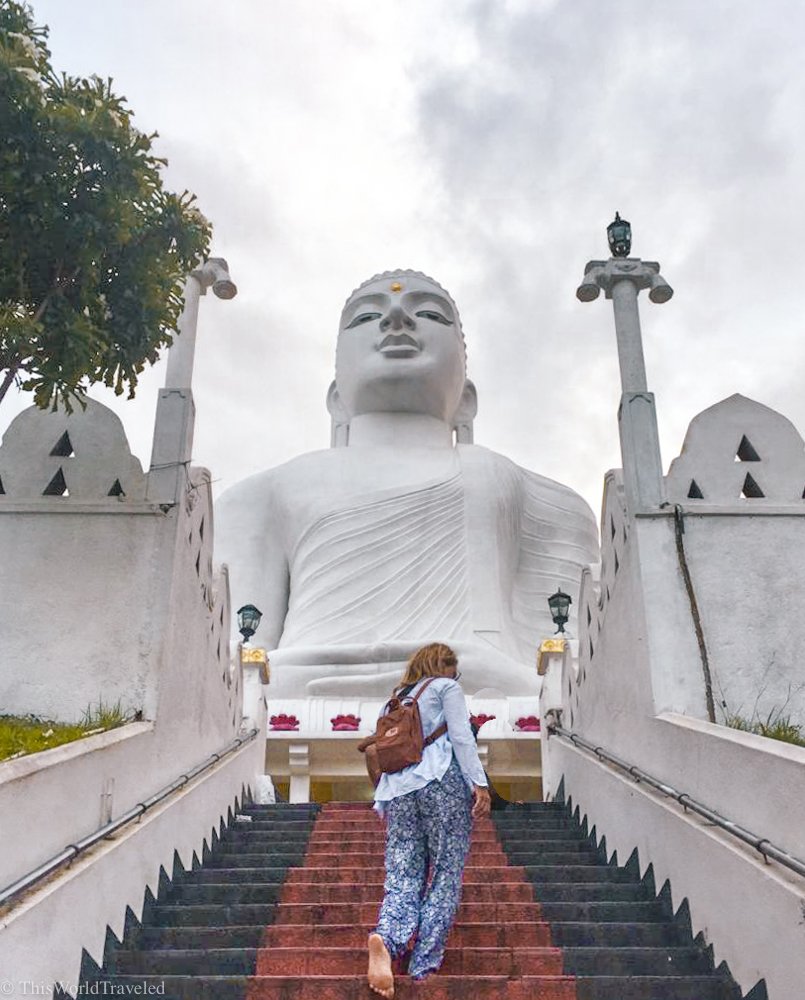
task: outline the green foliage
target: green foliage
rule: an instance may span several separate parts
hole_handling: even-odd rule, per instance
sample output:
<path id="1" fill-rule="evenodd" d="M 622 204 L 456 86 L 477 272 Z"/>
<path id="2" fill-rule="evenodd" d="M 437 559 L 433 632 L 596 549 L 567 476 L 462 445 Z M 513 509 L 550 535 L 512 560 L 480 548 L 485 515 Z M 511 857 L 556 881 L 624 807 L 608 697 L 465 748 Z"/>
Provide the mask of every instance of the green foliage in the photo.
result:
<path id="1" fill-rule="evenodd" d="M 775 709 L 771 711 L 765 720 L 756 718 L 748 719 L 738 714 L 728 714 L 725 720 L 729 727 L 748 732 L 800 746 L 805 746 L 805 734 L 802 727 L 791 721 L 790 716 L 783 716 L 780 711 Z"/>
<path id="2" fill-rule="evenodd" d="M 13 382 L 33 391 L 35 402 L 42 408 L 79 397 L 94 381 L 134 395 L 138 375 L 170 340 L 183 304 L 182 291 L 185 277 L 207 253 L 211 229 L 187 192 L 177 196 L 163 190 L 160 171 L 165 162 L 151 153 L 154 136 L 140 133 L 132 125 L 132 113 L 112 90 L 112 81 L 55 75 L 46 46 L 47 29 L 34 26 L 32 9 L 14 0 L 0 0 L 0 347 L 0 401 Z"/>
<path id="3" fill-rule="evenodd" d="M 79 723 L 71 724 L 60 723 L 33 716 L 0 716 L 0 760 L 49 749 L 101 732 L 117 728 L 133 720 L 122 711 L 120 702 L 110 706 L 101 701 L 95 708 L 88 706 Z"/>

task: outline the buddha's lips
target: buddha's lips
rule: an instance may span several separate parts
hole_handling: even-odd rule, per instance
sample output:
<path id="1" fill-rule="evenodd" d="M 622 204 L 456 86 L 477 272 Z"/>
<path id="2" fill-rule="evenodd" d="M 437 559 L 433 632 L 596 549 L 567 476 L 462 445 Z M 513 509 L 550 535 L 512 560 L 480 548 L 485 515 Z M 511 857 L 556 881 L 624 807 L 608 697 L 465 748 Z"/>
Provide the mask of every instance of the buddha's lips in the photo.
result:
<path id="1" fill-rule="evenodd" d="M 393 357 L 410 357 L 421 352 L 421 348 L 417 341 L 412 337 L 404 332 L 400 334 L 388 334 L 379 345 L 378 350 L 386 356 Z"/>

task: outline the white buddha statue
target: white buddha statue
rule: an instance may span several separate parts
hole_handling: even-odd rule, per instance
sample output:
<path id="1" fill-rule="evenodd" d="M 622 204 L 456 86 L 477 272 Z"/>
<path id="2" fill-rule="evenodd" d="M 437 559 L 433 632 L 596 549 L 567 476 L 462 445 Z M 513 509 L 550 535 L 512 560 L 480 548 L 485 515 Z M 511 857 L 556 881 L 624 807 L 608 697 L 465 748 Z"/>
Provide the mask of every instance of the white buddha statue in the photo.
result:
<path id="1" fill-rule="evenodd" d="M 409 654 L 428 641 L 446 641 L 457 651 L 465 692 L 484 697 L 533 696 L 540 690 L 534 659 L 541 639 L 554 631 L 546 599 L 559 586 L 576 598 L 583 566 L 598 559 L 596 522 L 587 504 L 570 489 L 519 467 L 504 457 L 472 443 L 472 421 L 477 408 L 475 388 L 466 377 L 465 347 L 458 312 L 449 294 L 432 279 L 413 271 L 392 271 L 369 279 L 350 296 L 342 313 L 336 352 L 336 377 L 327 396 L 333 427 L 332 448 L 304 455 L 237 484 L 221 497 L 216 507 L 216 559 L 229 565 L 233 607 L 252 602 L 264 612 L 258 638 L 269 650 L 273 698 L 385 696 L 396 681 Z"/>

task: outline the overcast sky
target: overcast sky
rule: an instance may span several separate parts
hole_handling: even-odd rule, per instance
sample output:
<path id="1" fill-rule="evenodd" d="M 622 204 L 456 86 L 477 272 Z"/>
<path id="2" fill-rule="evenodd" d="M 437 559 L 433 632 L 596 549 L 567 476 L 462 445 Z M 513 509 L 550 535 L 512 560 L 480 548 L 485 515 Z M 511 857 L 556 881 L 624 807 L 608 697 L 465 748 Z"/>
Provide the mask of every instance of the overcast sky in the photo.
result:
<path id="1" fill-rule="evenodd" d="M 230 302 L 202 300 L 194 393 L 198 412 L 194 460 L 211 468 L 218 492 L 251 473 L 330 443 L 325 394 L 332 375 L 337 321 L 345 298 L 358 283 L 380 270 L 408 266 L 433 275 L 459 305 L 479 401 L 475 440 L 576 489 L 599 512 L 603 473 L 619 463 L 616 414 L 620 391 L 610 302 L 580 303 L 574 297 L 586 260 L 608 256 L 604 232 L 616 209 L 633 223 L 633 255 L 658 261 L 676 296 L 660 307 L 640 296 L 649 387 L 656 393 L 664 467 L 678 454 L 687 425 L 697 412 L 736 391 L 776 408 L 805 430 L 804 271 L 798 249 L 805 229 L 805 7 L 797 0 L 745 4 L 716 0 L 564 0 L 192 0 L 34 0 L 37 21 L 49 24 L 54 67 L 72 74 L 112 76 L 142 131 L 160 131 L 156 152 L 168 158 L 167 187 L 193 190 L 214 228 L 213 253 L 227 258 L 240 295 Z M 143 377 L 136 402 L 114 401 L 136 454 L 148 465 L 157 388 L 164 378 L 164 362 Z M 28 401 L 10 395 L 0 407 L 0 431 Z"/>

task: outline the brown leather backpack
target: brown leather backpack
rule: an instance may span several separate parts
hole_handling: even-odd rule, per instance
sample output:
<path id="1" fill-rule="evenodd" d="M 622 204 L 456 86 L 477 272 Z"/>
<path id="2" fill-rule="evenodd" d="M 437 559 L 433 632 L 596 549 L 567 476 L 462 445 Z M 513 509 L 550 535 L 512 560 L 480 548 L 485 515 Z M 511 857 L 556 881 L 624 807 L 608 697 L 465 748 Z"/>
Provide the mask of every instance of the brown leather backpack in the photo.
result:
<path id="1" fill-rule="evenodd" d="M 435 678 L 430 676 L 413 697 L 406 695 L 392 697 L 385 707 L 384 713 L 378 720 L 375 733 L 362 741 L 357 749 L 364 754 L 368 772 L 373 784 L 377 785 L 383 773 L 395 773 L 421 761 L 424 748 L 448 731 L 445 723 L 424 738 L 418 703 L 419 697 Z"/>

